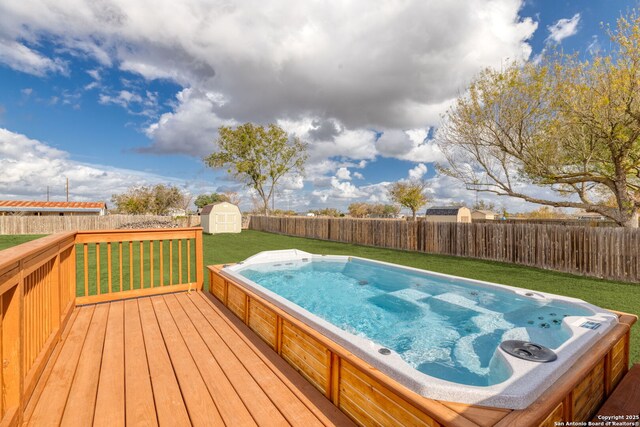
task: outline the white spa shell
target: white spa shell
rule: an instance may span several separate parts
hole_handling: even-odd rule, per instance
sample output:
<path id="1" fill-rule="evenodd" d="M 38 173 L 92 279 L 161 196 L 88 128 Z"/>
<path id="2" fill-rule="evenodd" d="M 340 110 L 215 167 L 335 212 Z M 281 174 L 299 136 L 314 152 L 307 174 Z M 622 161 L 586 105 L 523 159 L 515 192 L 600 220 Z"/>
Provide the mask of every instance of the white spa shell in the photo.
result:
<path id="1" fill-rule="evenodd" d="M 238 206 L 227 202 L 220 202 L 218 203 L 206 205 L 201 212 L 201 224 L 203 228 L 203 232 L 208 234 L 229 233 L 240 233 L 241 231 L 242 216 Z"/>
<path id="2" fill-rule="evenodd" d="M 454 276 L 356 257 L 325 255 L 317 255 L 294 249 L 261 252 L 237 264 L 224 267 L 221 273 L 255 293 L 345 348 L 363 360 L 414 392 L 431 399 L 500 408 L 526 409 L 553 384 L 618 322 L 615 314 L 578 299 Z M 558 359 L 551 363 L 539 363 L 516 358 L 498 347 L 495 356 L 507 364 L 512 376 L 500 383 L 488 386 L 471 386 L 439 379 L 420 372 L 409 365 L 395 352 L 383 355 L 379 351 L 380 345 L 364 337 L 345 331 L 240 274 L 242 270 L 258 265 L 277 262 L 281 269 L 288 269 L 287 265 L 308 262 L 344 262 L 355 259 L 372 264 L 392 266 L 397 269 L 417 272 L 482 287 L 510 290 L 519 296 L 544 301 L 562 301 L 586 308 L 593 313 L 588 316 L 570 316 L 563 319 L 563 327 L 572 336 L 555 350 Z M 584 327 L 585 322 L 599 323 L 600 327 L 593 329 Z"/>

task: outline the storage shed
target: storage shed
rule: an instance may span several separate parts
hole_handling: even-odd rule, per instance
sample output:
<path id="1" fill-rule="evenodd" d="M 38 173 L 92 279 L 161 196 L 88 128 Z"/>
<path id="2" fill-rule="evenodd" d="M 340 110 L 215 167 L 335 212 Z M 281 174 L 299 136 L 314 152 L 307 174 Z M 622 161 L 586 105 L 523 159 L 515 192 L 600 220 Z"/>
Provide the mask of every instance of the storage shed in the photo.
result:
<path id="1" fill-rule="evenodd" d="M 227 202 L 221 202 L 217 203 L 211 204 L 205 206 L 200 213 L 201 217 L 201 223 L 204 233 L 212 234 L 223 233 L 241 233 L 241 227 L 242 217 L 238 206 Z"/>
<path id="2" fill-rule="evenodd" d="M 442 207 L 433 207 L 426 210 L 426 215 L 425 220 L 432 222 L 446 222 L 469 223 L 471 222 L 471 213 L 468 208 L 459 206 L 446 206 Z"/>
<path id="3" fill-rule="evenodd" d="M 473 210 L 471 214 L 472 220 L 495 220 L 497 215 L 494 212 L 486 210 Z"/>

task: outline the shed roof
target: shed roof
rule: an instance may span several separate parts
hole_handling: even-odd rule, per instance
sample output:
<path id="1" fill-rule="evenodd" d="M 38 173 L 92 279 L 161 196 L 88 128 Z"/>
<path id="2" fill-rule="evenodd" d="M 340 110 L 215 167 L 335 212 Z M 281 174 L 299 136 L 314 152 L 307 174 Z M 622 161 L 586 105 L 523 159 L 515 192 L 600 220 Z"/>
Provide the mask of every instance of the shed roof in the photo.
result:
<path id="1" fill-rule="evenodd" d="M 9 200 L 0 200 L 0 211 L 85 211 L 98 212 L 107 208 L 106 202 L 69 202 L 47 201 L 31 201 Z"/>
<path id="2" fill-rule="evenodd" d="M 464 207 L 462 206 L 443 206 L 441 207 L 432 207 L 427 209 L 426 211 L 426 215 L 437 215 L 444 216 L 457 215 L 459 210 Z"/>
<path id="3" fill-rule="evenodd" d="M 210 214 L 214 207 L 218 205 L 225 204 L 226 204 L 238 207 L 234 204 L 229 202 L 218 202 L 216 203 L 210 204 L 203 207 L 200 213 L 202 215 Z"/>

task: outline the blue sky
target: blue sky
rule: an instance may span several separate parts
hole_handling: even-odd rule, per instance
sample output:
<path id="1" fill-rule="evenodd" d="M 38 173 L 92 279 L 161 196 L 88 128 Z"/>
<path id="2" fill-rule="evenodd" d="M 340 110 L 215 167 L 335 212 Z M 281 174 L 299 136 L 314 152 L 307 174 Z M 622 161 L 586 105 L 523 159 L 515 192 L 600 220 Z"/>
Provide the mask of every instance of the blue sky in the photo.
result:
<path id="1" fill-rule="evenodd" d="M 219 6 L 217 1 L 138 1 L 35 0 L 28 2 L 1 2 L 0 11 L 0 199 L 43 199 L 49 185 L 54 199 L 63 199 L 65 177 L 69 177 L 73 200 L 109 200 L 112 194 L 133 186 L 160 182 L 177 185 L 194 195 L 212 191 L 238 191 L 245 209 L 252 208 L 251 193 L 224 173 L 206 168 L 200 158 L 213 150 L 217 127 L 250 121 L 260 123 L 276 122 L 309 143 L 310 156 L 305 179 L 288 178 L 276 200 L 277 207 L 301 210 L 325 207 L 345 208 L 354 201 L 387 202 L 385 186 L 390 182 L 414 177 L 430 180 L 433 204 L 472 203 L 475 197 L 454 180 L 436 175 L 434 164 L 444 159 L 430 138 L 444 111 L 480 69 L 514 59 L 532 60 L 554 47 L 586 57 L 610 47 L 601 23 L 613 24 L 620 15 L 638 4 L 634 1 L 594 0 L 590 1 L 512 0 L 385 3 L 374 8 L 364 1 L 303 4 L 292 11 L 287 1 L 244 2 L 242 6 Z M 500 198 L 494 202 L 515 212 L 532 208 L 516 200 Z"/>

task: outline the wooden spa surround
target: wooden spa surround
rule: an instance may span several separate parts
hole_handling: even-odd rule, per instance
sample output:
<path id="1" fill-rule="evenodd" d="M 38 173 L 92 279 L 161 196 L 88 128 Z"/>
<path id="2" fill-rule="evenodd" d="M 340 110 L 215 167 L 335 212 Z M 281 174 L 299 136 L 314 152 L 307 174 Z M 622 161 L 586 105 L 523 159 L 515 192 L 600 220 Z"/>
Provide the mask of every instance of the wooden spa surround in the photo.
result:
<path id="1" fill-rule="evenodd" d="M 591 349 L 532 404 L 525 410 L 512 410 L 433 400 L 421 396 L 400 384 L 306 324 L 222 273 L 222 265 L 208 267 L 210 278 L 209 292 L 219 300 L 275 351 L 340 409 L 359 425 L 410 426 L 552 426 L 561 421 L 589 421 L 628 371 L 630 328 L 638 319 L 633 315 L 618 312 L 619 324 L 601 338 Z"/>

